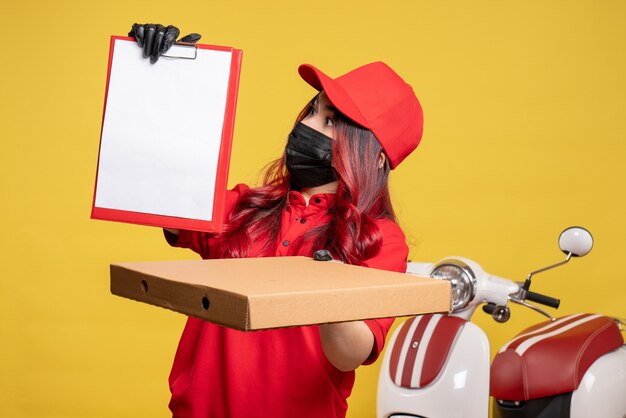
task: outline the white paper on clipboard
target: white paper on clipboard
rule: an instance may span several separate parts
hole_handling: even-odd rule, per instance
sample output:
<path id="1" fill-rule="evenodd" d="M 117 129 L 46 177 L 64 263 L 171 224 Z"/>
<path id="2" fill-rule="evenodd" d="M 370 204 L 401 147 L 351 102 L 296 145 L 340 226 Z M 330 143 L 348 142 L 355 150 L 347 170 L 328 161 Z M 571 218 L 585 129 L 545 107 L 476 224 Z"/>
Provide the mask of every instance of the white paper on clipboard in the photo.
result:
<path id="1" fill-rule="evenodd" d="M 134 40 L 114 39 L 115 44 L 112 53 L 105 112 L 103 122 L 94 206 L 99 208 L 208 221 L 212 219 L 217 170 L 231 73 L 232 51 L 197 48 L 195 59 L 162 58 L 155 64 L 142 57 L 142 51 Z M 167 55 L 188 55 L 195 47 L 174 45 Z"/>

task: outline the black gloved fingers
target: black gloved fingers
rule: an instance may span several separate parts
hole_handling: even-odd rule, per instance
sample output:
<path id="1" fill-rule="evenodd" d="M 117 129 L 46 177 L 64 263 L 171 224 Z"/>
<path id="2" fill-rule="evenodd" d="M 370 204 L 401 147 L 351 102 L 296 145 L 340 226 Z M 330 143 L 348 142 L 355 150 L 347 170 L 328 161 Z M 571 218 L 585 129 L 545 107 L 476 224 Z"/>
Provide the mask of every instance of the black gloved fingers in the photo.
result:
<path id="1" fill-rule="evenodd" d="M 133 37 L 136 39 L 139 47 L 143 47 L 144 35 L 144 26 L 140 24 L 134 23 L 128 35 L 128 36 Z"/>
<path id="2" fill-rule="evenodd" d="M 166 29 L 163 25 L 157 24 L 155 27 L 155 35 L 152 48 L 150 52 L 150 59 L 151 63 L 157 63 L 161 51 L 165 36 Z"/>
<path id="3" fill-rule="evenodd" d="M 176 27 L 171 25 L 166 28 L 163 42 L 160 47 L 159 54 L 163 55 L 169 50 L 172 45 L 176 43 L 176 40 L 180 33 L 179 29 Z"/>
<path id="4" fill-rule="evenodd" d="M 142 48 L 143 56 L 150 59 L 152 63 L 157 62 L 160 56 L 166 53 L 177 41 L 180 31 L 176 26 L 170 25 L 166 27 L 159 24 L 141 24 L 135 23 L 127 35 L 136 38 L 138 46 Z M 181 38 L 178 42 L 189 43 L 195 43 L 201 39 L 201 35 L 196 33 L 192 33 Z"/>
<path id="5" fill-rule="evenodd" d="M 179 42 L 194 43 L 195 43 L 201 39 L 201 35 L 196 33 L 192 33 L 190 34 L 189 34 L 180 39 Z"/>
<path id="6" fill-rule="evenodd" d="M 152 24 L 145 24 L 144 27 L 144 35 L 143 56 L 146 58 L 150 57 L 154 46 L 154 41 L 156 34 L 156 26 Z"/>

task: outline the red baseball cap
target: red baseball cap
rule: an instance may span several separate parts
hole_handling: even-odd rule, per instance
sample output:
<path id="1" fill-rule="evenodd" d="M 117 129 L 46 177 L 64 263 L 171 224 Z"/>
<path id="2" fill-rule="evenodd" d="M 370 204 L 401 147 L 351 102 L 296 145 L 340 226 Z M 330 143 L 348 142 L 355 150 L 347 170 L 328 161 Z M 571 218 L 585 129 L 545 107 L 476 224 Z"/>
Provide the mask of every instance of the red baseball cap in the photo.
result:
<path id="1" fill-rule="evenodd" d="M 302 64 L 298 70 L 301 77 L 318 91 L 324 90 L 330 101 L 337 109 L 357 124 L 372 131 L 384 150 L 392 169 L 407 157 L 418 145 L 421 139 L 423 130 L 423 112 L 420 104 L 411 87 L 384 62 L 373 62 L 355 69 L 335 79 L 331 78 L 310 64 Z"/>

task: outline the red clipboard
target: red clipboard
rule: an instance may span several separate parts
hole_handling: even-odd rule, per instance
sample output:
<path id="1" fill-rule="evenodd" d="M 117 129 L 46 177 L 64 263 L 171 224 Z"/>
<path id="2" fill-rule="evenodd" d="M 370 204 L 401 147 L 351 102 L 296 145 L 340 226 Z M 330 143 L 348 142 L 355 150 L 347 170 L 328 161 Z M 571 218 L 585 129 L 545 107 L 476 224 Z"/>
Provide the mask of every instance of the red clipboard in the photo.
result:
<path id="1" fill-rule="evenodd" d="M 176 45 L 154 65 L 144 58 L 134 38 L 113 36 L 111 39 L 99 152 L 91 215 L 95 219 L 172 228 L 220 232 L 223 225 L 224 209 L 242 56 L 242 51 L 234 48 L 202 44 L 192 45 Z"/>

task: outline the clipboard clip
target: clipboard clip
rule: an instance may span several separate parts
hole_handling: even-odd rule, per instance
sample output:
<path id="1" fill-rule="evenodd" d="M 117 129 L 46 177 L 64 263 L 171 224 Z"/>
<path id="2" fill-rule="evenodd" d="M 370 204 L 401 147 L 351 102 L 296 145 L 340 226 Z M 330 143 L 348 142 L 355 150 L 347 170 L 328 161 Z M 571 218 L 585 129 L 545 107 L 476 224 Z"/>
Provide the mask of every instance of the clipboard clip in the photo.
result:
<path id="1" fill-rule="evenodd" d="M 163 57 L 173 59 L 184 59 L 195 60 L 197 57 L 198 47 L 195 43 L 183 42 L 178 42 L 173 45 L 166 54 L 160 55 Z"/>

